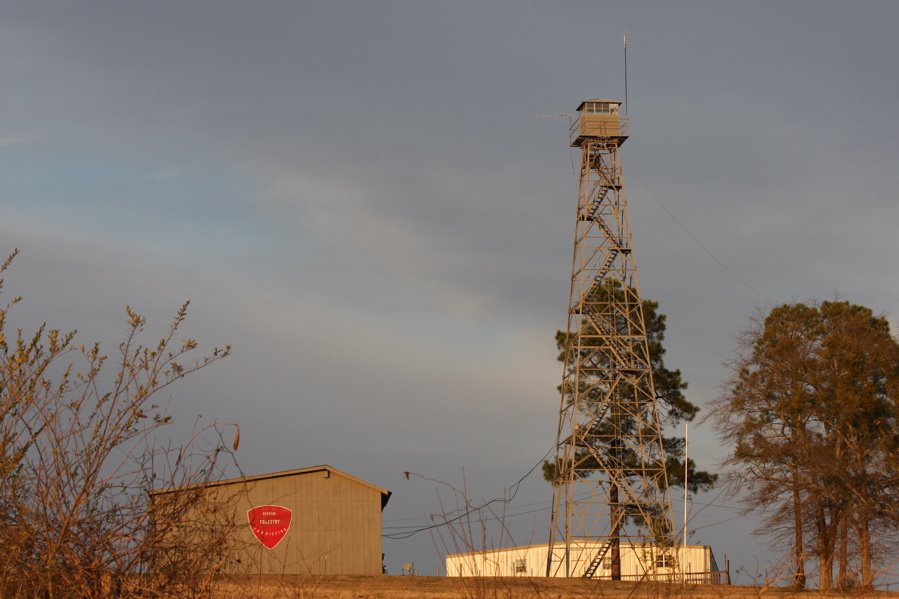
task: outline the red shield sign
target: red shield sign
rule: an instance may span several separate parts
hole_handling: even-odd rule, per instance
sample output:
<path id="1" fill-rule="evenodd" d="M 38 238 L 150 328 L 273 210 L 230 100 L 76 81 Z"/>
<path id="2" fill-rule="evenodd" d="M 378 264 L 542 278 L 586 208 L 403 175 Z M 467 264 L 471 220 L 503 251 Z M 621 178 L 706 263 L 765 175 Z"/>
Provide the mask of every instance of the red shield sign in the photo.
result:
<path id="1" fill-rule="evenodd" d="M 268 549 L 273 549 L 285 536 L 290 526 L 292 515 L 291 510 L 281 506 L 265 505 L 252 508 L 247 513 L 250 526 L 257 539 Z"/>

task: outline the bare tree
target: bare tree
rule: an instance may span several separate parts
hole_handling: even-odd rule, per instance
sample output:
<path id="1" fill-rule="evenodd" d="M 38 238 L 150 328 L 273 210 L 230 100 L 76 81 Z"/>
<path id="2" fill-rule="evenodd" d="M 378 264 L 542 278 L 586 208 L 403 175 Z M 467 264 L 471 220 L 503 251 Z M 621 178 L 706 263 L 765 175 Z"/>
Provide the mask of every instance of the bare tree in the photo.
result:
<path id="1" fill-rule="evenodd" d="M 210 518 L 199 536 L 181 535 L 179 550 L 196 558 L 175 576 L 152 566 L 167 539 L 173 538 L 165 526 L 204 503 L 202 494 L 179 494 L 177 502 L 151 514 L 149 491 L 155 487 L 195 484 L 216 477 L 223 466 L 222 457 L 234 455 L 222 438 L 223 428 L 215 424 L 196 428 L 191 438 L 176 447 L 166 440 L 165 429 L 173 419 L 154 399 L 177 381 L 229 355 L 229 346 L 195 358 L 197 342 L 178 336 L 189 305 L 184 303 L 163 335 L 147 346 L 141 341 L 147 321 L 130 308 L 126 308 L 127 332 L 112 359 L 106 356 L 98 344 L 78 345 L 74 332 L 65 332 L 42 325 L 32 333 L 6 331 L 9 312 L 21 299 L 17 297 L 0 306 L 0 547 L 0 594 L 6 597 L 66 597 L 157 596 L 180 588 L 195 594 L 208 587 L 215 557 L 229 538 L 222 519 Z M 0 291 L 3 275 L 15 256 L 14 252 L 0 267 Z"/>
<path id="2" fill-rule="evenodd" d="M 884 532 L 894 526 L 899 479 L 894 472 L 899 440 L 894 431 L 899 419 L 899 403 L 896 392 L 899 380 L 899 344 L 890 336 L 888 322 L 864 307 L 834 300 L 817 305 L 795 304 L 774 307 L 766 316 L 755 319 L 743 334 L 730 381 L 712 413 L 721 434 L 735 445 L 728 462 L 742 470 L 737 480 L 747 491 L 751 506 L 765 508 L 770 531 L 791 521 L 795 587 L 805 586 L 805 564 L 811 556 L 817 560 L 820 589 L 832 588 L 834 560 L 839 560 L 838 587 L 856 584 L 866 588 L 873 586 L 875 551 L 871 525 L 876 521 Z M 813 536 L 813 545 L 806 543 L 806 534 Z"/>

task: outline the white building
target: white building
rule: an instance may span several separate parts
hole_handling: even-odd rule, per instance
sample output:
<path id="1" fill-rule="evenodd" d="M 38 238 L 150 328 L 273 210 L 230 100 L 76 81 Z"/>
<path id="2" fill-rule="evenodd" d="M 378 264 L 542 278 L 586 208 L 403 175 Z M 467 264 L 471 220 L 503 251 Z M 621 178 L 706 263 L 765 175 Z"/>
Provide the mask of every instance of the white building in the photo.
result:
<path id="1" fill-rule="evenodd" d="M 710 547 L 703 545 L 673 546 L 665 548 L 649 544 L 635 544 L 622 542 L 620 548 L 622 580 L 651 580 L 697 584 L 729 584 L 729 573 L 719 569 Z M 447 576 L 511 576 L 542 577 L 546 575 L 548 544 L 531 545 L 498 549 L 449 554 L 445 558 Z M 569 555 L 570 577 L 583 577 L 592 561 L 603 550 L 603 542 L 580 541 L 572 543 Z M 592 579 L 607 580 L 611 579 L 611 557 L 606 555 L 592 575 Z M 564 567 L 551 576 L 565 577 Z"/>

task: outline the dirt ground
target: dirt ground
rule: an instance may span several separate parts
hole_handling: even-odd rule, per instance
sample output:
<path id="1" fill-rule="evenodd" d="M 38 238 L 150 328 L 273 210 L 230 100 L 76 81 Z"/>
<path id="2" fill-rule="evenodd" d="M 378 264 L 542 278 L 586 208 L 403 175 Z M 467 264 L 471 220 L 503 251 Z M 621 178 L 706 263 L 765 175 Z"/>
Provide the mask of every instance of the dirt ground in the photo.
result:
<path id="1" fill-rule="evenodd" d="M 257 599 L 517 599 L 621 599 L 678 598 L 717 599 L 721 598 L 746 599 L 765 598 L 828 599 L 855 597 L 899 598 L 899 592 L 844 593 L 823 593 L 816 591 L 795 592 L 788 589 L 759 587 L 682 585 L 596 581 L 580 579 L 513 578 L 458 578 L 418 576 L 383 576 L 277 576 L 246 578 L 220 582 L 215 593 L 217 597 Z"/>

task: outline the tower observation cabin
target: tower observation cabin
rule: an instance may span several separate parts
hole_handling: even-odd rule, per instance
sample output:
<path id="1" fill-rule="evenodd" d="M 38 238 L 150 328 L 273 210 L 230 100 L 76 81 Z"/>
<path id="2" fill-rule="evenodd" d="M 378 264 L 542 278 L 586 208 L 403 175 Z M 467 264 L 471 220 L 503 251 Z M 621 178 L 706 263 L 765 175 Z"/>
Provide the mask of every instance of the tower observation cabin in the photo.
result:
<path id="1" fill-rule="evenodd" d="M 591 99 L 581 102 L 577 109 L 577 115 L 570 128 L 570 147 L 581 147 L 586 140 L 592 138 L 606 139 L 614 141 L 619 145 L 629 136 L 629 119 L 621 116 L 621 102 L 617 100 L 599 99 Z"/>

